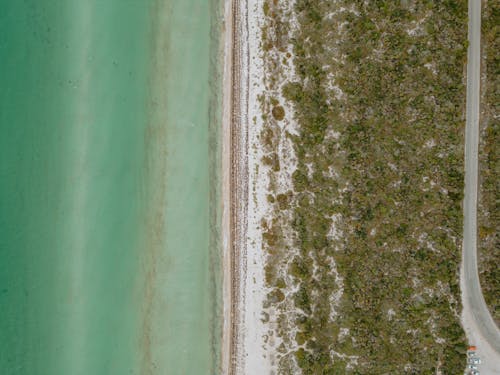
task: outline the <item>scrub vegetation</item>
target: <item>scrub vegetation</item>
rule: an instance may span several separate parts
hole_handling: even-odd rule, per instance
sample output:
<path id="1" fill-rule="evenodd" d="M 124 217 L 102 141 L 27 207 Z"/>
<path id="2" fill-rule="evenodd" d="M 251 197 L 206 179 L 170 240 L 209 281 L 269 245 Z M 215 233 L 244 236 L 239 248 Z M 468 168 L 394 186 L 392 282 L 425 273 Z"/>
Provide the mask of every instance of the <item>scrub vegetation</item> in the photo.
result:
<path id="1" fill-rule="evenodd" d="M 483 90 L 482 94 L 480 164 L 480 186 L 478 218 L 479 228 L 478 246 L 479 252 L 479 268 L 481 285 L 485 299 L 497 324 L 500 325 L 500 272 L 498 266 L 500 262 L 500 243 L 499 239 L 500 227 L 500 220 L 499 216 L 500 208 L 500 125 L 498 108 L 500 101 L 500 73 L 498 52 L 500 48 L 499 26 L 500 22 L 500 3 L 496 1 L 483 1 L 482 28 L 482 44 L 483 50 L 482 73 L 482 84 Z"/>
<path id="2" fill-rule="evenodd" d="M 460 324 L 459 268 L 461 257 L 463 181 L 463 143 L 465 120 L 465 74 L 467 15 L 467 1 L 351 1 L 297 0 L 293 2 L 266 0 L 264 7 L 263 45 L 266 90 L 261 99 L 265 127 L 261 139 L 265 152 L 264 163 L 269 165 L 270 194 L 268 198 L 274 213 L 262 220 L 264 244 L 267 252 L 266 281 L 271 290 L 265 311 L 275 311 L 279 373 L 329 374 L 461 374 L 465 366 L 465 336 Z"/>

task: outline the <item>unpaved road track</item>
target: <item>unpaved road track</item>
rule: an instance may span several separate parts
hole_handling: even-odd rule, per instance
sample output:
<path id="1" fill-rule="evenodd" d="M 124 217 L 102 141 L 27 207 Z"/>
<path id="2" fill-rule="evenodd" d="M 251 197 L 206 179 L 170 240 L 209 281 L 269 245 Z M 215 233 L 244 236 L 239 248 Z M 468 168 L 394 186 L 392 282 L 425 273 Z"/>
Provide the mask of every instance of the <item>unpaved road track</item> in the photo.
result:
<path id="1" fill-rule="evenodd" d="M 462 275 L 462 285 L 464 316 L 464 327 L 469 338 L 470 343 L 478 345 L 478 351 L 486 350 L 489 355 L 484 364 L 484 371 L 480 374 L 497 373 L 496 369 L 500 369 L 500 332 L 490 314 L 481 291 L 477 266 L 477 206 L 478 184 L 478 155 L 479 133 L 480 83 L 480 65 L 481 51 L 480 47 L 481 31 L 481 0 L 469 0 L 469 8 L 468 35 L 469 43 L 467 69 L 467 94 L 466 117 L 465 152 L 465 185 L 464 208 L 463 256 Z M 491 348 L 482 348 L 487 344 Z"/>

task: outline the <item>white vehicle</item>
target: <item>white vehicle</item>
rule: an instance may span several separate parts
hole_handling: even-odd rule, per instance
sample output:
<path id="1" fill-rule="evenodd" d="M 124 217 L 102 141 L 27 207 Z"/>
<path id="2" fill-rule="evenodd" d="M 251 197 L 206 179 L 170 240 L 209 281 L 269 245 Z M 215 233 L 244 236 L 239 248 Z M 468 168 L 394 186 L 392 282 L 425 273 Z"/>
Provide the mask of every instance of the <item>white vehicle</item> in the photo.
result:
<path id="1" fill-rule="evenodd" d="M 480 358 L 470 358 L 469 362 L 472 364 L 480 364 L 481 362 Z"/>
<path id="2" fill-rule="evenodd" d="M 477 370 L 477 366 L 473 365 L 469 365 L 468 368 L 473 370 Z"/>
<path id="3" fill-rule="evenodd" d="M 469 351 L 468 354 L 469 357 L 475 357 L 476 353 L 473 351 Z"/>

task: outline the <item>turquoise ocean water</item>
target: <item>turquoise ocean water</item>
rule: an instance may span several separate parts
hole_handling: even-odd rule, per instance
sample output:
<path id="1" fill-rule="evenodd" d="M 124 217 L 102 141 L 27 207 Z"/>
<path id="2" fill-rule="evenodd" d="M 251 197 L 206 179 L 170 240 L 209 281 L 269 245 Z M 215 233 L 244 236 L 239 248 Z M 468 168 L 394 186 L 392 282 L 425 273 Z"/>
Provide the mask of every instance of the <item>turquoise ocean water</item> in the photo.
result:
<path id="1" fill-rule="evenodd" d="M 0 374 L 52 375 L 149 374 L 216 374 L 219 359 L 220 315 L 219 223 L 219 169 L 218 122 L 220 110 L 218 68 L 219 3 L 215 0 L 5 0 L 0 2 Z"/>

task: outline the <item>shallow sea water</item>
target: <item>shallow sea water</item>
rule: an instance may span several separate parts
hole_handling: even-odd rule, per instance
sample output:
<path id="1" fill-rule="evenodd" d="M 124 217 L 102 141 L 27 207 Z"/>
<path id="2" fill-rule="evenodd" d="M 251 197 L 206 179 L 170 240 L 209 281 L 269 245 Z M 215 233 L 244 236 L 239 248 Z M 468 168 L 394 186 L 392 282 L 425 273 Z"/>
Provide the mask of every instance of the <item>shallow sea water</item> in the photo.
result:
<path id="1" fill-rule="evenodd" d="M 217 62 L 218 6 L 215 0 L 129 0 L 101 1 L 8 0 L 0 3 L 0 374 L 61 374 L 217 374 L 221 303 L 218 240 L 219 147 L 217 139 L 219 111 Z"/>

